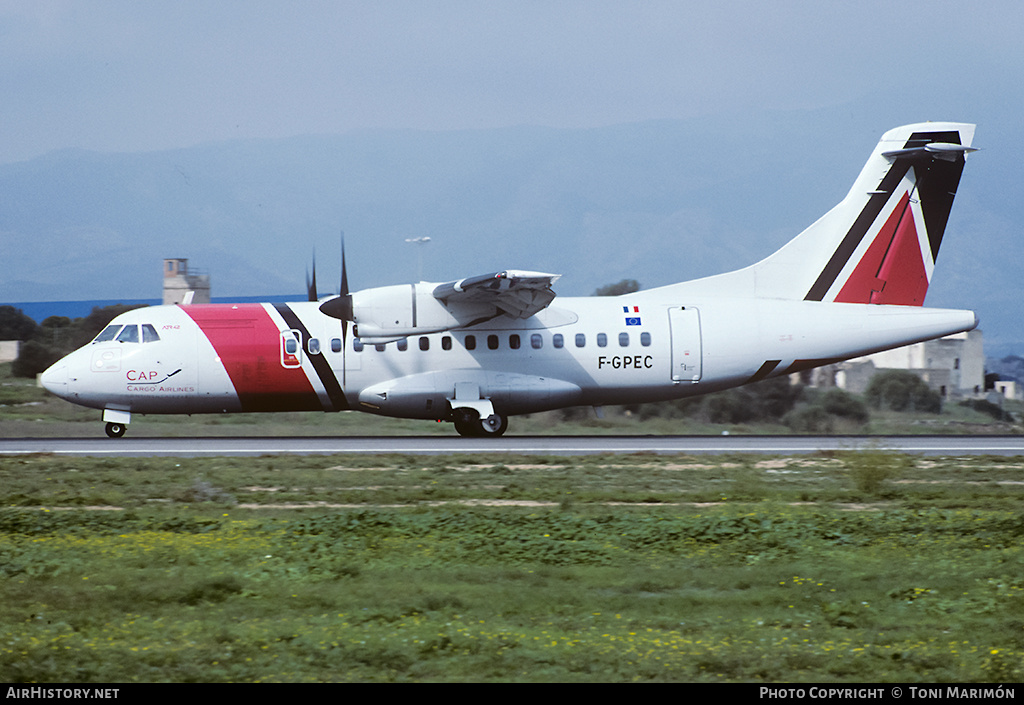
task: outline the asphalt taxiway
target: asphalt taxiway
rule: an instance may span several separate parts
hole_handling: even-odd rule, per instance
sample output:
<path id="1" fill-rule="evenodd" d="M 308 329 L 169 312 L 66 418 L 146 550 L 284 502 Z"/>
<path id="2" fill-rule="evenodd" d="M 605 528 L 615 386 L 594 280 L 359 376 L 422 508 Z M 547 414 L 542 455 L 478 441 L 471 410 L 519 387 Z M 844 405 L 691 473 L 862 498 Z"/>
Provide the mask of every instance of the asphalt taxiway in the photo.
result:
<path id="1" fill-rule="evenodd" d="M 62 456 L 143 457 L 184 457 L 342 454 L 397 454 L 426 455 L 472 453 L 568 455 L 652 453 L 659 454 L 704 454 L 743 453 L 782 455 L 874 448 L 932 456 L 1000 455 L 1009 456 L 1024 455 L 1024 436 L 734 436 L 507 436 L 495 439 L 430 436 L 402 437 L 224 437 L 202 438 L 94 438 L 0 439 L 0 455 L 50 454 Z"/>

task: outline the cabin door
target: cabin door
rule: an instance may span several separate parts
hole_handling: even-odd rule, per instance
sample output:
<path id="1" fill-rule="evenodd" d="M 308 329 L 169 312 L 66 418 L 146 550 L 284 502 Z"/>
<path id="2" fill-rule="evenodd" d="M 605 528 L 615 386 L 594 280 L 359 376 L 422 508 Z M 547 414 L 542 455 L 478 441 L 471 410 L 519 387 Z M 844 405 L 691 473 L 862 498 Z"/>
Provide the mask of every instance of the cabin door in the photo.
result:
<path id="1" fill-rule="evenodd" d="M 672 382 L 698 382 L 702 374 L 702 347 L 699 312 L 696 308 L 676 306 L 669 309 L 671 340 L 672 374 Z"/>

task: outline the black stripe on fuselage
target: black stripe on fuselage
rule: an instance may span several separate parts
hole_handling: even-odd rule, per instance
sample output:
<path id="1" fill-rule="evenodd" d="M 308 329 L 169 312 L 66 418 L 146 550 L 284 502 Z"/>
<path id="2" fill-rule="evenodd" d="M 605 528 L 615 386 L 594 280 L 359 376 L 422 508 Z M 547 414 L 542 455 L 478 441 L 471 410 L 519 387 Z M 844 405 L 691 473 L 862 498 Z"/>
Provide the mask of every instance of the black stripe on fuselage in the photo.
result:
<path id="1" fill-rule="evenodd" d="M 748 384 L 756 382 L 766 378 L 781 362 L 781 360 L 770 360 L 763 363 L 763 364 L 755 374 L 744 383 Z"/>
<path id="2" fill-rule="evenodd" d="M 342 388 L 329 363 L 323 354 L 308 354 L 308 342 L 311 336 L 307 328 L 286 303 L 273 304 L 289 328 L 300 331 L 302 338 L 302 345 L 306 352 L 311 363 L 326 391 L 331 403 L 332 408 L 325 408 L 325 411 L 335 411 L 346 410 L 351 408 Z"/>

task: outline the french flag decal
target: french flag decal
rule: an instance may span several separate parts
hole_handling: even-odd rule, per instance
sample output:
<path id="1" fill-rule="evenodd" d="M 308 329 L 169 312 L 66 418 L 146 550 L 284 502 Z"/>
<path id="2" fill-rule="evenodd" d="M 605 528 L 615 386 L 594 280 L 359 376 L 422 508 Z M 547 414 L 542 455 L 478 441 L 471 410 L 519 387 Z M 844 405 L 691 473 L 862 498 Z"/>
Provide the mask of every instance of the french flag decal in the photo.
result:
<path id="1" fill-rule="evenodd" d="M 623 311 L 626 315 L 625 322 L 627 326 L 640 326 L 641 324 L 640 312 L 638 306 L 623 306 Z"/>

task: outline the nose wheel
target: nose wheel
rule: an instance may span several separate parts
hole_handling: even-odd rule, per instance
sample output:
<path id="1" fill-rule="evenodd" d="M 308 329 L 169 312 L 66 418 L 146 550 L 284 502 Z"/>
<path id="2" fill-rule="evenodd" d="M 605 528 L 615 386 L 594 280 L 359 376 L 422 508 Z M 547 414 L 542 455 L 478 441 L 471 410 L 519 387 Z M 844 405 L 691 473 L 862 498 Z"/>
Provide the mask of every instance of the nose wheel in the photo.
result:
<path id="1" fill-rule="evenodd" d="M 106 435 L 111 438 L 119 438 L 125 435 L 127 428 L 126 424 L 109 422 L 105 426 Z"/>

